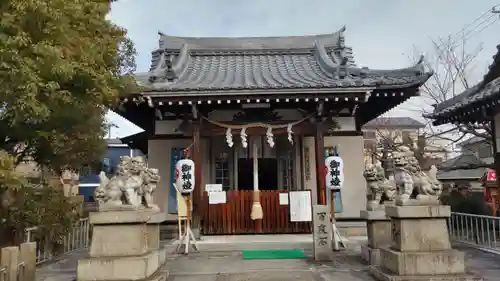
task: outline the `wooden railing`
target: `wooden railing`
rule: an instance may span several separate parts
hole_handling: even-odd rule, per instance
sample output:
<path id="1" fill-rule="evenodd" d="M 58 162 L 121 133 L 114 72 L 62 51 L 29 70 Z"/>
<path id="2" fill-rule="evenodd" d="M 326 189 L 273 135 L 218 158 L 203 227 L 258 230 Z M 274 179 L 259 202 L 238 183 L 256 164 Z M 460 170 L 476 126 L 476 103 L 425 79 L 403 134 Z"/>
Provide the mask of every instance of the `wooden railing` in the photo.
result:
<path id="1" fill-rule="evenodd" d="M 250 215 L 253 202 L 252 191 L 227 191 L 227 204 L 219 204 L 209 205 L 208 195 L 205 191 L 203 203 L 203 233 L 206 235 L 229 234 L 251 234 L 260 233 L 264 234 L 269 233 L 279 234 L 290 233 L 311 233 L 311 222 L 290 222 L 290 212 L 289 205 L 280 205 L 279 200 L 279 193 L 286 191 L 260 191 L 260 200 L 264 216 L 259 225 L 251 219 Z"/>

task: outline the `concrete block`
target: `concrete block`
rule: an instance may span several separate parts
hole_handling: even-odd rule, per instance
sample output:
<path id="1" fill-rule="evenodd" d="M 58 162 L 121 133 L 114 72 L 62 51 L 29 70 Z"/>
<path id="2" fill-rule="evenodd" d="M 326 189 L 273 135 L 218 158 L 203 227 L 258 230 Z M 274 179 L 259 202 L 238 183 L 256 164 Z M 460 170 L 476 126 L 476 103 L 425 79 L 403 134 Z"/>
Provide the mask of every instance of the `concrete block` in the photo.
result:
<path id="1" fill-rule="evenodd" d="M 444 275 L 424 275 L 404 276 L 400 276 L 390 272 L 379 266 L 374 265 L 369 267 L 369 271 L 370 275 L 374 277 L 376 280 L 383 281 L 481 281 L 485 280 L 481 277 L 466 274 Z"/>
<path id="2" fill-rule="evenodd" d="M 371 265 L 380 265 L 381 261 L 380 254 L 380 249 L 374 248 L 372 248 L 367 245 L 363 245 L 361 248 L 361 251 L 362 259 Z"/>
<path id="3" fill-rule="evenodd" d="M 156 223 L 154 224 L 149 224 L 148 222 L 147 226 L 148 238 L 148 247 L 150 251 L 157 250 L 160 248 L 160 225 Z"/>
<path id="4" fill-rule="evenodd" d="M 397 250 L 405 252 L 406 251 L 423 251 L 421 252 L 448 250 L 452 248 L 450 243 L 448 231 L 446 223 L 446 219 L 442 218 L 407 219 L 400 219 L 394 218 L 391 223 L 392 223 L 391 236 L 392 234 L 392 247 Z"/>
<path id="5" fill-rule="evenodd" d="M 7 247 L 1 248 L 0 253 L 0 266 L 8 268 L 7 269 L 7 277 L 9 281 L 16 281 L 17 279 L 18 270 L 19 264 L 19 248 L 14 246 L 10 247 Z"/>
<path id="6" fill-rule="evenodd" d="M 93 212 L 89 214 L 89 219 L 90 223 L 94 225 L 101 224 L 115 224 L 138 223 L 145 223 L 149 221 L 157 212 L 151 209 L 143 209 L 141 210 L 115 210 L 105 211 Z"/>
<path id="7" fill-rule="evenodd" d="M 385 211 L 387 216 L 393 218 L 447 218 L 451 216 L 451 210 L 450 206 L 440 205 L 418 206 L 414 206 L 408 205 L 410 206 L 386 206 Z"/>
<path id="8" fill-rule="evenodd" d="M 379 247 L 390 245 L 392 240 L 391 231 L 391 220 L 375 220 L 373 221 L 367 221 L 367 227 L 368 245 L 372 248 L 381 248 Z"/>
<path id="9" fill-rule="evenodd" d="M 390 219 L 386 214 L 384 209 L 380 209 L 382 210 L 377 210 L 373 211 L 365 210 L 360 211 L 360 217 L 368 221 L 375 221 L 380 220 L 384 221 L 386 220 L 390 220 Z"/>
<path id="10" fill-rule="evenodd" d="M 150 251 L 150 247 L 156 246 L 150 243 L 148 225 L 145 223 L 139 223 L 137 224 L 124 224 L 94 225 L 89 255 L 92 257 L 113 257 L 136 256 L 144 255 Z M 150 242 L 155 243 L 155 240 Z"/>
<path id="11" fill-rule="evenodd" d="M 381 266 L 396 275 L 406 276 L 421 275 L 442 275 L 465 274 L 465 258 L 464 253 L 456 250 L 451 250 L 431 252 L 398 252 L 388 248 L 381 248 Z"/>
<path id="12" fill-rule="evenodd" d="M 153 251 L 141 257 L 103 258 L 94 258 L 83 260 L 79 260 L 77 272 L 77 281 L 87 281 L 106 280 L 110 281 L 115 280 L 125 281 L 148 280 L 160 270 L 161 272 L 166 260 L 166 251 L 162 249 L 163 250 Z"/>
<path id="13" fill-rule="evenodd" d="M 22 243 L 19 248 L 20 248 L 20 261 L 24 263 L 24 267 L 23 280 L 20 281 L 34 281 L 35 279 L 36 263 L 36 242 L 25 242 L 27 243 Z"/>

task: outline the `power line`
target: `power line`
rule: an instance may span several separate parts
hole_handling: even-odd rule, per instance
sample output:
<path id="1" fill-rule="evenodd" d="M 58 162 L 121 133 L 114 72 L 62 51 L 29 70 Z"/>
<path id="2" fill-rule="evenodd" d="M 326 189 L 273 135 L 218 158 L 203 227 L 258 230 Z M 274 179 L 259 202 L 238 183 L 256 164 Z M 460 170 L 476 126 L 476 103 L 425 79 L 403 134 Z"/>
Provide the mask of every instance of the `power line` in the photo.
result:
<path id="1" fill-rule="evenodd" d="M 464 41 L 465 41 L 480 33 L 487 28 L 497 21 L 499 19 L 498 16 L 495 20 L 491 21 L 490 20 L 495 17 L 496 17 L 496 15 L 492 13 L 489 17 L 484 20 L 476 25 L 473 29 L 469 30 L 466 34 L 465 32 L 462 37 Z M 458 37 L 455 41 L 454 39 L 452 46 L 454 46 L 458 43 L 459 39 Z M 476 30 L 480 28 L 484 23 L 488 23 L 487 24 L 477 31 Z"/>
<path id="2" fill-rule="evenodd" d="M 458 36 L 462 35 L 462 38 L 467 38 L 467 40 L 471 38 L 475 35 L 481 32 L 494 23 L 498 20 L 498 18 L 495 20 L 489 23 L 478 31 L 477 33 L 473 33 L 485 23 L 491 20 L 496 14 L 500 14 L 500 10 L 496 10 L 496 7 L 500 6 L 500 3 L 492 7 L 484 12 L 473 21 L 463 26 L 460 31 L 458 31 L 455 35 L 451 36 L 447 42 L 441 42 L 441 44 L 436 44 L 439 49 L 448 42 L 450 46 L 455 47 L 459 40 Z M 473 25 L 482 18 L 483 18 L 489 14 L 489 16 L 485 19 L 475 25 L 472 29 L 465 32 L 464 31 Z"/>
<path id="3" fill-rule="evenodd" d="M 499 13 L 500 11 L 497 11 L 496 8 L 498 6 L 500 6 L 500 4 L 498 4 L 489 9 L 484 12 L 472 22 L 468 24 L 467 24 L 459 31 L 455 34 L 455 36 L 459 35 L 461 33 L 466 29 L 476 22 L 477 21 L 486 15 L 491 12 L 492 13 Z"/>
<path id="4" fill-rule="evenodd" d="M 500 20 L 500 18 L 496 18 L 495 20 L 491 22 L 487 25 L 483 27 L 483 28 L 478 31 L 477 32 L 476 34 L 479 34 L 480 33 L 487 28 L 495 23 L 499 20 Z M 473 35 L 476 35 L 474 34 L 471 34 L 471 36 L 469 36 L 466 40 L 470 39 Z"/>

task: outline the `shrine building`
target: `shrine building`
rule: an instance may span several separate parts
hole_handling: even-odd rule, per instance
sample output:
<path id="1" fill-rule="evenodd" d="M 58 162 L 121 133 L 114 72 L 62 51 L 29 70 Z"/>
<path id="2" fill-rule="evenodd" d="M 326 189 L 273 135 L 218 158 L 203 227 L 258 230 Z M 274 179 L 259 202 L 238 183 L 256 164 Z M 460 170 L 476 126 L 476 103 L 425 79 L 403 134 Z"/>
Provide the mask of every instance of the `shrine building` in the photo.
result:
<path id="1" fill-rule="evenodd" d="M 500 177 L 496 177 L 500 172 L 500 70 L 500 45 L 497 45 L 497 53 L 493 56 L 493 60 L 487 72 L 479 83 L 459 94 L 434 106 L 434 111 L 426 116 L 434 120 L 433 125 L 437 126 L 442 124 L 469 125 L 472 130 L 479 129 L 477 133 L 485 135 L 485 140 L 492 143 L 493 150 L 495 175 L 492 180 L 488 180 L 485 191 L 491 193 L 486 196 L 497 198 L 493 200 L 494 209 L 496 209 L 500 202 L 498 194 L 500 194 Z M 496 185 L 496 190 L 489 188 Z M 496 184 L 492 183 L 496 180 Z M 481 131 L 482 127 L 485 130 Z"/>
<path id="2" fill-rule="evenodd" d="M 343 28 L 334 33 L 308 36 L 236 38 L 201 38 L 168 36 L 160 33 L 158 48 L 152 52 L 152 61 L 149 73 L 136 75 L 144 91 L 123 99 L 120 106 L 113 110 L 145 131 L 121 140 L 148 153 L 148 166 L 160 169 L 161 181 L 154 194 L 156 202 L 161 208 L 164 220 L 175 220 L 177 211 L 176 190 L 173 185 L 176 160 L 182 158 L 186 147 L 195 164 L 195 189 L 193 195 L 194 214 L 201 222 L 201 230 L 206 234 L 248 233 L 253 228 L 250 213 L 253 185 L 252 147 L 257 146 L 258 156 L 258 184 L 264 216 L 260 233 L 293 233 L 310 231 L 308 224 L 295 224 L 291 221 L 288 206 L 281 200 L 280 193 L 309 190 L 313 204 L 324 203 L 331 197 L 336 219 L 359 219 L 360 210 L 366 207 L 366 188 L 363 176 L 364 164 L 363 138 L 361 126 L 410 98 L 419 94 L 419 88 L 433 74 L 425 72 L 421 61 L 416 65 L 401 69 L 379 70 L 356 66 L 352 49 L 346 45 Z M 344 163 L 342 187 L 328 195 L 325 179 L 325 156 L 340 155 Z M 227 191 L 227 203 L 209 206 L 205 185 L 217 184 Z"/>

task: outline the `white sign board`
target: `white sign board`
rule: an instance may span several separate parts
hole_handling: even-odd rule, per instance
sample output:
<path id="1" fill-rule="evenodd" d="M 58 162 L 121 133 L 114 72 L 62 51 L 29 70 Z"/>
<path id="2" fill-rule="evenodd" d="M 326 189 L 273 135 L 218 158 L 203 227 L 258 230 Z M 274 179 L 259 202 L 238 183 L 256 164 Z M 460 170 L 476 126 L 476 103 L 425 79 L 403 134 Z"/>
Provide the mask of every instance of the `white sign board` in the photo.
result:
<path id="1" fill-rule="evenodd" d="M 279 193 L 279 204 L 282 205 L 289 205 L 289 200 L 288 193 Z"/>
<path id="2" fill-rule="evenodd" d="M 311 195 L 310 191 L 291 191 L 289 193 L 290 215 L 290 221 L 295 222 L 308 221 L 312 221 L 312 212 L 311 199 Z"/>
<path id="3" fill-rule="evenodd" d="M 223 191 L 223 189 L 222 184 L 206 184 L 205 187 L 205 191 L 210 193 L 211 192 L 219 192 Z"/>
<path id="4" fill-rule="evenodd" d="M 209 197 L 209 203 L 210 205 L 219 204 L 225 204 L 226 202 L 226 193 L 225 191 L 221 191 L 219 192 L 212 192 L 208 193 Z"/>

